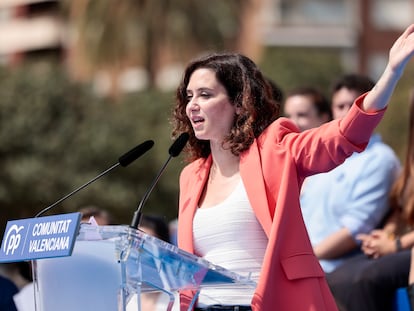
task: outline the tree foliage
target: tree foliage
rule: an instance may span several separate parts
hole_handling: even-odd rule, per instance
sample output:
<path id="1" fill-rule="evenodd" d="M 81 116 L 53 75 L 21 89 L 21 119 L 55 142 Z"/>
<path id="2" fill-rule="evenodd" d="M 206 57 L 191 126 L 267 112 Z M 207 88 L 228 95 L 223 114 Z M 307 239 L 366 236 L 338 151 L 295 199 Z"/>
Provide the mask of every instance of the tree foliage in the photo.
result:
<path id="1" fill-rule="evenodd" d="M 0 75 L 0 197 L 2 224 L 8 219 L 32 217 L 38 212 L 94 177 L 117 162 L 121 155 L 146 140 L 151 139 L 155 141 L 155 146 L 146 154 L 125 168 L 120 167 L 56 207 L 55 212 L 64 212 L 75 211 L 83 205 L 94 204 L 112 212 L 119 223 L 128 223 L 130 217 L 161 166 L 168 156 L 168 148 L 171 143 L 169 118 L 173 100 L 172 94 L 168 93 L 142 92 L 124 97 L 121 105 L 115 105 L 109 101 L 93 96 L 89 87 L 74 84 L 68 80 L 64 72 L 56 68 L 47 68 L 37 69 L 24 67 L 17 71 L 1 70 Z M 178 172 L 183 160 L 179 158 L 171 162 L 145 207 L 150 211 L 160 213 L 171 219 L 177 215 L 177 196 Z"/>

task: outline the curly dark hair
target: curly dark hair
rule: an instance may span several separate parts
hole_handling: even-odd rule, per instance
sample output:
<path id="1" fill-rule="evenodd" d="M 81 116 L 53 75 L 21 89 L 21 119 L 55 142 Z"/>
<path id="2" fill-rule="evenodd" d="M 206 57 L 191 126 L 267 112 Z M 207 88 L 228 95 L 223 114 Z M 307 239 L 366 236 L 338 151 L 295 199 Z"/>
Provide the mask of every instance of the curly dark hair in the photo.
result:
<path id="1" fill-rule="evenodd" d="M 224 139 L 223 144 L 228 144 L 232 153 L 237 156 L 249 148 L 255 138 L 259 136 L 267 126 L 279 117 L 280 104 L 273 98 L 272 88 L 270 82 L 263 75 L 254 62 L 247 57 L 236 53 L 224 53 L 220 54 L 212 54 L 193 61 L 187 67 L 184 72 L 183 78 L 176 92 L 176 104 L 173 110 L 173 137 L 178 136 L 181 132 L 186 132 L 190 134 L 189 142 L 186 146 L 189 161 L 208 157 L 211 151 L 209 141 L 196 139 L 191 123 L 186 114 L 187 96 L 187 87 L 192 74 L 198 69 L 202 68 L 214 71 L 217 79 L 226 89 L 230 102 L 234 105 L 239 108 L 240 113 L 235 115 L 233 125 L 230 132 Z"/>

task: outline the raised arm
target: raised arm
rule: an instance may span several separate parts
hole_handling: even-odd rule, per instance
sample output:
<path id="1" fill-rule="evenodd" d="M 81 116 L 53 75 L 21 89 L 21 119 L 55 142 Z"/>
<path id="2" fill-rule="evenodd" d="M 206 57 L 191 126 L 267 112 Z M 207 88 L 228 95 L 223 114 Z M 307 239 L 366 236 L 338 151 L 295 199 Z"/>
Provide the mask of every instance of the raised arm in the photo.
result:
<path id="1" fill-rule="evenodd" d="M 411 24 L 394 43 L 389 52 L 389 58 L 388 63 L 383 73 L 372 90 L 365 98 L 362 107 L 366 112 L 372 112 L 380 110 L 386 107 L 389 101 L 397 83 L 401 77 L 407 64 L 414 54 L 414 24 Z"/>

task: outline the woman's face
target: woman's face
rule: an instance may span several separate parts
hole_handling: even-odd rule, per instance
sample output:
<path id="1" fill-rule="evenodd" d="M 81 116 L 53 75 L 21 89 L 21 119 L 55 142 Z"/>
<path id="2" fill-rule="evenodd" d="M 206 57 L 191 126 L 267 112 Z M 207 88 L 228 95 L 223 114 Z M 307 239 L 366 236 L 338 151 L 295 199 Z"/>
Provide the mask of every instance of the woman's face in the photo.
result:
<path id="1" fill-rule="evenodd" d="M 219 83 L 215 76 L 215 72 L 209 69 L 201 68 L 194 71 L 191 76 L 187 88 L 187 100 L 186 113 L 191 122 L 195 135 L 197 139 L 214 141 L 220 143 L 222 142 L 224 137 L 229 133 L 233 123 L 236 110 L 235 106 L 230 102 L 226 90 L 223 85 Z"/>

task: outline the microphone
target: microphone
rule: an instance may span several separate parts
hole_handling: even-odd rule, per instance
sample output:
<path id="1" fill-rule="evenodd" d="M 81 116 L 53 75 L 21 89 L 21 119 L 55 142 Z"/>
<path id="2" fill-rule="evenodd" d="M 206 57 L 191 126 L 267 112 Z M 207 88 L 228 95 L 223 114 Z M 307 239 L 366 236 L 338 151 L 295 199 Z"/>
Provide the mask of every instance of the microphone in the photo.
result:
<path id="1" fill-rule="evenodd" d="M 141 211 L 149 196 L 165 169 L 167 165 L 170 161 L 172 157 L 176 157 L 180 154 L 187 142 L 189 138 L 189 134 L 185 132 L 178 137 L 170 147 L 168 151 L 169 153 L 169 157 L 159 171 L 148 190 L 146 192 L 140 202 L 138 207 L 134 213 L 132 221 L 130 227 L 137 230 L 142 217 Z"/>
<path id="2" fill-rule="evenodd" d="M 126 167 L 153 147 L 155 141 L 148 140 L 135 147 L 126 153 L 119 157 L 118 162 L 114 164 L 110 167 L 86 183 L 71 192 L 60 199 L 54 203 L 45 208 L 35 215 L 35 219 L 36 218 L 42 215 L 51 209 L 58 204 L 62 202 L 68 198 L 84 188 L 98 179 L 102 177 L 114 169 L 119 166 Z"/>

